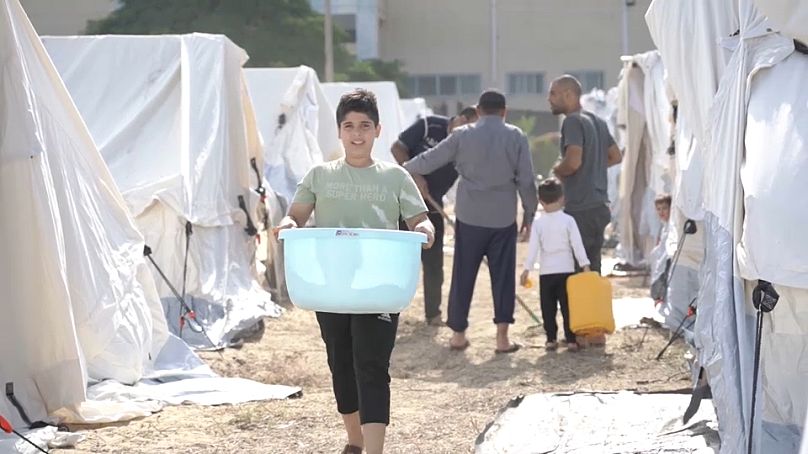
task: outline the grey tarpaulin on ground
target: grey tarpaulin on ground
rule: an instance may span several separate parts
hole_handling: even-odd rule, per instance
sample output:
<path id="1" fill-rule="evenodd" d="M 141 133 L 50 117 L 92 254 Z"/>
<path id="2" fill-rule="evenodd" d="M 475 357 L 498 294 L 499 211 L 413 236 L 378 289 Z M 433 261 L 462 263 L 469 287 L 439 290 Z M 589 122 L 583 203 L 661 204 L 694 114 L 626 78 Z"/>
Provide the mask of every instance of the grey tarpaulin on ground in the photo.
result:
<path id="1" fill-rule="evenodd" d="M 606 453 L 654 453 L 663 451 L 667 453 L 714 453 L 718 447 L 717 422 L 711 405 L 702 405 L 699 411 L 687 425 L 682 425 L 681 417 L 689 401 L 689 396 L 680 394 L 640 394 L 625 391 L 616 393 L 534 394 L 512 400 L 476 440 L 475 454 L 515 453 L 526 454 L 579 452 Z"/>

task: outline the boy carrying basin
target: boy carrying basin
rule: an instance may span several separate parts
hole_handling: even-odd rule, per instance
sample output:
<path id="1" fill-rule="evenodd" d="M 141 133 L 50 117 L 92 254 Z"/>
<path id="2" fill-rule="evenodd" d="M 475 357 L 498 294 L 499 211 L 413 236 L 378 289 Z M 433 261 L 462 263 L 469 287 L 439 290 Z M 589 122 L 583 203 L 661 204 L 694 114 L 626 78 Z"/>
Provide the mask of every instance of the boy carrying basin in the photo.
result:
<path id="1" fill-rule="evenodd" d="M 282 230 L 304 226 L 313 212 L 318 227 L 387 229 L 397 231 L 399 217 L 405 219 L 408 227 L 427 236 L 426 249 L 434 242 L 434 228 L 428 219 L 426 206 L 412 178 L 407 171 L 395 164 L 376 161 L 371 157 L 371 151 L 381 129 L 375 95 L 369 91 L 358 89 L 341 97 L 336 114 L 340 138 L 345 149 L 345 158 L 321 164 L 312 168 L 299 184 L 288 214 L 274 231 L 276 235 Z M 342 452 L 346 454 L 361 453 L 363 448 L 370 454 L 382 453 L 390 411 L 389 362 L 394 345 L 398 322 L 398 314 L 352 314 L 316 312 L 327 354 L 338 411 L 342 416 L 348 440 Z"/>

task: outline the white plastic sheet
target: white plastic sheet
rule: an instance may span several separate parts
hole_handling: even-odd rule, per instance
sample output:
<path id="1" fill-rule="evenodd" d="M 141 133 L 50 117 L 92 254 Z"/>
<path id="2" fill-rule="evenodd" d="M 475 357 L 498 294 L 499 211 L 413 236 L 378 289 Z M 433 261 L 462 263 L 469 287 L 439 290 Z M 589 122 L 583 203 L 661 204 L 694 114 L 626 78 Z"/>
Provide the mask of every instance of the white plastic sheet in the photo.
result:
<path id="1" fill-rule="evenodd" d="M 671 160 L 667 152 L 670 141 L 670 105 L 667 98 L 664 77 L 664 67 L 658 53 L 654 51 L 624 58 L 623 76 L 619 85 L 620 97 L 618 122 L 626 127 L 626 146 L 621 171 L 619 190 L 621 210 L 617 225 L 620 236 L 620 257 L 634 266 L 648 264 L 649 255 L 657 241 L 661 225 L 655 210 L 654 200 L 657 194 L 669 192 L 671 188 L 670 173 Z"/>
<path id="2" fill-rule="evenodd" d="M 357 88 L 362 88 L 372 91 L 377 98 L 380 117 L 381 131 L 380 136 L 376 141 L 373 148 L 372 154 L 375 159 L 391 162 L 396 162 L 391 151 L 392 144 L 398 139 L 398 135 L 409 125 L 404 123 L 404 118 L 401 108 L 398 90 L 394 82 L 345 82 L 341 83 L 322 83 L 323 90 L 335 110 L 342 95 Z"/>
<path id="3" fill-rule="evenodd" d="M 646 14 L 646 21 L 653 40 L 663 59 L 668 77 L 679 104 L 679 116 L 684 118 L 700 143 L 705 143 L 705 134 L 711 123 L 710 111 L 719 82 L 731 53 L 719 48 L 722 40 L 729 37 L 739 29 L 737 0 L 653 0 Z"/>
<path id="4" fill-rule="evenodd" d="M 142 254 L 143 240 L 88 132 L 34 30 L 17 0 L 0 1 L 0 60 L 4 61 L 0 75 L 0 198 L 6 213 L 0 223 L 0 239 L 5 259 L 0 262 L 0 289 L 4 302 L 0 348 L 0 376 L 2 383 L 13 382 L 18 400 L 34 421 L 60 408 L 74 406 L 85 399 L 86 379 L 108 377 L 128 384 L 137 381 L 148 367 L 168 335 L 150 273 L 146 272 Z M 22 421 L 16 410 L 3 398 L 0 411 L 17 426 Z"/>
<path id="5" fill-rule="evenodd" d="M 713 453 L 719 442 L 716 432 L 716 416 L 708 404 L 703 404 L 688 425 L 682 425 L 681 416 L 689 401 L 688 396 L 669 394 L 650 394 L 642 395 L 629 392 L 609 393 L 581 393 L 570 394 L 533 394 L 513 399 L 476 439 L 475 454 L 524 453 L 648 453 L 655 452 L 678 453 Z"/>
<path id="6" fill-rule="evenodd" d="M 249 162 L 254 158 L 259 169 L 264 165 L 252 106 L 241 67 L 248 56 L 224 36 L 196 34 L 157 36 L 95 36 L 43 38 L 44 43 L 130 207 L 156 261 L 177 291 L 186 295 L 201 322 L 212 327 L 210 335 L 215 345 L 231 344 L 243 326 L 256 324 L 262 316 L 277 316 L 280 311 L 256 282 L 255 243 L 245 232 L 249 220 L 258 227 L 257 210 L 258 198 L 254 190 L 259 184 Z M 180 332 L 177 299 L 151 264 L 171 330 L 197 347 L 211 347 L 205 336 Z M 186 222 L 192 226 L 190 241 L 185 234 Z M 189 241 L 187 274 L 185 270 L 186 241 Z M 239 207 L 239 196 L 245 201 L 246 213 Z"/>
<path id="7" fill-rule="evenodd" d="M 803 43 L 808 44 L 808 15 L 808 2 L 801 0 L 754 0 L 755 4 L 762 14 L 766 16 L 775 24 L 782 34 L 786 35 L 802 41 Z"/>
<path id="8" fill-rule="evenodd" d="M 402 124 L 406 130 L 406 128 L 420 118 L 426 117 L 434 114 L 433 110 L 428 106 L 424 98 L 417 98 L 400 99 L 400 103 L 402 114 Z"/>
<path id="9" fill-rule="evenodd" d="M 805 353 L 808 340 L 803 306 L 808 297 L 803 288 L 788 287 L 802 280 L 794 268 L 794 258 L 801 252 L 800 234 L 784 230 L 792 222 L 805 222 L 794 191 L 803 191 L 799 181 L 791 175 L 803 169 L 805 109 L 804 88 L 796 81 L 805 81 L 804 56 L 794 55 L 792 39 L 783 35 L 747 0 L 727 2 L 690 2 L 655 0 L 647 16 L 653 37 L 669 67 L 679 61 L 673 81 L 684 117 L 698 142 L 695 153 L 704 155 L 705 256 L 696 329 L 696 346 L 712 387 L 714 400 L 721 424 L 722 452 L 731 453 L 746 451 L 752 390 L 755 316 L 750 297 L 758 278 L 770 278 L 782 297 L 774 312 L 765 316 L 755 440 L 755 452 L 796 452 L 805 418 Z"/>
<path id="10" fill-rule="evenodd" d="M 0 116 L 0 201 L 9 214 L 0 218 L 0 243 L 5 256 L 0 262 L 0 290 L 4 303 L 0 326 L 0 383 L 13 383 L 15 397 L 31 421 L 119 421 L 146 415 L 178 400 L 208 404 L 204 390 L 192 386 L 200 380 L 217 391 L 216 402 L 285 397 L 295 390 L 230 379 L 219 379 L 181 340 L 169 335 L 155 285 L 143 257 L 143 240 L 86 127 L 38 37 L 17 0 L 0 0 Z M 26 427 L 19 411 L 5 395 L 0 401 L 0 413 L 22 432 Z M 132 389 L 141 390 L 155 380 L 173 382 L 169 389 L 161 388 L 147 399 L 132 397 Z M 59 435 L 51 428 L 30 433 L 36 440 L 74 442 L 69 435 Z M 1 452 L 30 452 L 24 443 L 2 435 L 0 443 Z M 118 387 L 113 394 L 93 394 L 99 380 L 115 381 Z"/>
<path id="11" fill-rule="evenodd" d="M 808 224 L 808 198 L 801 196 L 808 193 L 808 91 L 808 55 L 793 53 L 774 67 L 760 70 L 751 83 L 745 132 L 745 161 L 740 173 L 744 200 L 744 215 L 743 232 L 738 250 L 738 258 L 742 275 L 746 279 L 761 279 L 792 287 L 808 289 L 808 242 L 805 235 L 805 228 Z"/>
<path id="12" fill-rule="evenodd" d="M 312 166 L 340 157 L 343 153 L 338 136 L 334 109 L 327 100 L 314 70 L 304 66 L 296 68 L 245 68 L 245 74 L 264 146 L 264 176 L 273 190 L 284 198 L 287 203 L 291 201 L 297 184 Z M 283 125 L 279 118 L 283 114 Z"/>

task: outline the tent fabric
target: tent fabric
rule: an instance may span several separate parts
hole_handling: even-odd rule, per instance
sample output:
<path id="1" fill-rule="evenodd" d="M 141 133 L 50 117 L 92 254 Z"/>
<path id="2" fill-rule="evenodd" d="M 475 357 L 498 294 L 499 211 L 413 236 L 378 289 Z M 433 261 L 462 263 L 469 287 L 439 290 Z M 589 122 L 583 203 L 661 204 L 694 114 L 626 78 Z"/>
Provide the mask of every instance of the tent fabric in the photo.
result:
<path id="1" fill-rule="evenodd" d="M 433 110 L 428 106 L 424 98 L 415 98 L 401 99 L 400 103 L 402 114 L 402 124 L 405 129 L 415 122 L 417 120 L 434 114 Z"/>
<path id="2" fill-rule="evenodd" d="M 700 0 L 671 1 L 667 0 L 653 0 L 646 14 L 646 20 L 652 37 L 665 63 L 667 78 L 678 104 L 678 118 L 676 128 L 676 176 L 672 192 L 674 204 L 680 208 L 689 219 L 700 220 L 704 218 L 703 201 L 703 183 L 706 134 L 711 125 L 710 112 L 720 79 L 731 54 L 720 46 L 722 41 L 739 29 L 737 0 L 721 0 L 705 2 Z"/>
<path id="3" fill-rule="evenodd" d="M 0 196 L 8 214 L 0 223 L 0 236 L 7 260 L 1 262 L 0 288 L 6 302 L 0 322 L 4 340 L 0 345 L 0 379 L 15 384 L 15 393 L 29 417 L 38 420 L 63 407 L 73 407 L 84 401 L 87 379 L 110 378 L 129 385 L 137 381 L 149 367 L 169 335 L 150 273 L 146 270 L 143 255 L 143 241 L 110 174 L 37 35 L 17 0 L 3 0 L 0 4 L 0 58 L 4 61 L 0 85 Z M 20 414 L 4 399 L 0 401 L 0 412 L 19 426 Z"/>
<path id="4" fill-rule="evenodd" d="M 398 139 L 398 135 L 408 126 L 405 122 L 400 103 L 399 92 L 394 82 L 353 82 L 323 83 L 322 86 L 328 100 L 336 110 L 341 96 L 357 88 L 363 88 L 371 91 L 376 94 L 380 116 L 381 132 L 373 147 L 372 154 L 374 159 L 391 162 L 396 162 L 391 151 L 392 146 Z"/>
<path id="5" fill-rule="evenodd" d="M 280 310 L 256 281 L 254 240 L 244 233 L 249 221 L 257 224 L 256 208 L 259 201 L 254 189 L 259 183 L 249 165 L 252 158 L 260 170 L 263 160 L 257 126 L 241 68 L 248 56 L 223 35 L 194 35 L 45 37 L 43 41 L 77 106 L 151 249 L 155 260 L 178 292 L 184 292 L 202 325 L 211 327 L 212 342 L 218 346 L 231 344 L 244 326 L 256 324 L 263 316 L 278 315 Z M 179 330 L 180 306 L 169 287 L 151 265 L 171 330 L 196 347 L 211 347 L 210 342 L 200 334 Z M 239 207 L 239 196 L 245 201 L 247 214 Z M 188 245 L 188 267 L 185 273 L 186 241 Z M 192 228 L 190 239 L 185 235 L 188 222 Z"/>
<path id="6" fill-rule="evenodd" d="M 741 181 L 743 156 L 751 158 L 754 151 L 745 146 L 745 129 L 755 124 L 748 111 L 750 98 L 755 86 L 753 80 L 785 60 L 794 50 L 792 41 L 772 31 L 771 27 L 749 2 L 741 1 L 739 7 L 741 30 L 737 46 L 719 86 L 714 107 L 710 141 L 711 152 L 705 161 L 705 175 L 711 175 L 705 182 L 705 207 L 714 217 L 713 229 L 727 239 L 716 246 L 717 253 L 734 266 L 712 276 L 719 285 L 726 288 L 731 278 L 733 291 L 716 295 L 735 307 L 735 326 L 715 320 L 710 334 L 724 351 L 735 340 L 734 357 L 724 355 L 718 371 L 729 380 L 737 374 L 740 387 L 722 389 L 716 397 L 717 404 L 740 401 L 740 405 L 724 405 L 742 416 L 745 429 L 750 413 L 754 325 L 754 316 L 750 297 L 754 282 L 742 283 L 736 246 L 746 232 L 750 218 L 744 219 L 745 188 Z M 783 399 L 783 392 L 799 389 L 803 392 L 805 380 L 804 371 L 800 380 L 790 380 L 787 372 L 800 362 L 808 340 L 805 336 L 796 335 L 779 339 L 786 342 L 777 350 L 793 353 L 785 362 L 766 353 L 773 336 L 766 338 L 762 352 L 763 366 L 758 395 L 760 410 L 755 429 L 757 447 L 763 452 L 794 452 L 800 438 L 799 428 L 804 417 L 804 408 L 798 413 L 787 410 L 796 404 L 790 399 Z M 782 217 L 792 209 L 779 204 L 768 208 Z M 758 129 L 756 133 L 768 136 L 777 130 Z M 734 439 L 745 441 L 748 430 L 739 430 L 740 435 Z M 736 364 L 726 367 L 731 358 L 735 359 Z M 770 97 L 772 93 L 761 92 L 760 96 Z M 766 154 L 772 154 L 771 147 L 766 146 Z M 781 250 L 771 250 L 772 254 L 781 254 Z M 770 322 L 776 315 L 764 317 Z M 786 100 L 785 105 L 798 107 Z M 725 452 L 735 452 L 729 446 Z"/>
<path id="7" fill-rule="evenodd" d="M 797 81 L 804 81 L 805 57 L 795 53 L 792 38 L 784 36 L 747 0 L 732 2 L 695 2 L 689 3 L 655 0 L 646 16 L 653 36 L 669 68 L 687 56 L 689 64 L 678 68 L 672 82 L 680 102 L 680 110 L 701 146 L 695 152 L 703 155 L 703 184 L 705 255 L 695 336 L 700 358 L 711 383 L 723 441 L 721 452 L 745 452 L 751 408 L 755 314 L 750 297 L 758 279 L 770 279 L 780 294 L 780 302 L 773 312 L 765 316 L 755 438 L 756 452 L 797 452 L 807 405 L 804 389 L 808 321 L 802 308 L 808 296 L 794 260 L 803 249 L 798 236 L 779 224 L 804 221 L 804 214 L 793 194 L 805 189 L 794 176 L 805 165 L 800 156 L 804 150 L 806 99 L 799 89 Z M 671 17 L 699 19 L 678 24 Z"/>
<path id="8" fill-rule="evenodd" d="M 342 146 L 338 138 L 334 109 L 327 100 L 314 70 L 308 67 L 303 66 L 296 68 L 245 68 L 245 74 L 263 143 L 264 176 L 273 190 L 282 196 L 287 203 L 291 201 L 298 183 L 310 168 L 324 161 L 335 159 L 343 155 Z M 283 125 L 280 118 L 283 114 Z"/>
<path id="9" fill-rule="evenodd" d="M 336 124 L 334 109 L 326 98 L 315 71 L 309 67 L 302 66 L 295 68 L 245 68 L 245 75 L 256 112 L 257 123 L 263 140 L 264 177 L 268 184 L 267 205 L 267 218 L 269 225 L 273 226 L 279 223 L 293 197 L 297 184 L 312 167 L 322 162 L 338 158 L 344 155 Z M 267 273 L 269 287 L 277 301 L 288 300 L 280 245 L 271 235 L 267 242 Z"/>
<path id="10" fill-rule="evenodd" d="M 739 29 L 737 0 L 653 0 L 646 14 L 646 21 L 652 38 L 664 61 L 668 80 L 676 96 L 679 107 L 679 117 L 686 120 L 699 143 L 705 144 L 705 134 L 711 125 L 710 110 L 722 75 L 731 54 L 720 47 L 722 40 L 729 37 Z"/>
<path id="11" fill-rule="evenodd" d="M 754 0 L 755 5 L 779 30 L 783 34 L 808 44 L 808 29 L 805 24 L 808 24 L 808 4 L 803 0 Z"/>
<path id="12" fill-rule="evenodd" d="M 63 422 L 120 421 L 150 414 L 181 397 L 183 401 L 210 403 L 205 391 L 186 378 L 204 379 L 205 386 L 218 390 L 214 397 L 221 402 L 287 397 L 296 390 L 217 377 L 182 341 L 169 333 L 156 288 L 143 256 L 144 241 L 116 185 L 64 85 L 18 0 L 0 0 L 0 132 L 0 201 L 9 213 L 0 220 L 0 239 L 6 259 L 0 262 L 0 288 L 4 303 L 0 326 L 0 382 L 13 384 L 16 401 L 31 421 Z M 24 418 L 10 398 L 0 398 L 0 413 L 21 431 L 26 431 Z M 0 447 L 5 452 L 24 452 L 29 447 L 2 433 Z M 140 392 L 153 391 L 146 399 L 131 395 L 135 388 Z M 117 388 L 103 395 L 97 391 L 114 382 Z M 170 387 L 152 387 L 156 381 L 173 383 Z M 56 435 L 52 429 L 45 439 Z"/>
<path id="13" fill-rule="evenodd" d="M 808 152 L 808 91 L 805 87 L 808 70 L 808 56 L 795 52 L 773 67 L 758 71 L 751 83 L 744 142 L 746 154 L 740 174 L 744 200 L 744 223 L 738 254 L 741 275 L 747 280 L 762 279 L 791 287 L 808 289 L 808 244 L 804 236 L 804 228 L 808 223 L 808 199 L 798 196 L 808 192 Z"/>
<path id="14" fill-rule="evenodd" d="M 669 174 L 670 160 L 667 150 L 670 143 L 669 106 L 667 99 L 664 76 L 664 66 L 658 52 L 653 51 L 624 58 L 624 70 L 619 86 L 619 106 L 618 123 L 626 127 L 626 143 L 619 187 L 620 212 L 617 224 L 620 240 L 620 254 L 622 259 L 635 266 L 648 265 L 649 255 L 657 241 L 661 225 L 655 212 L 654 201 L 656 195 L 670 191 L 671 183 Z"/>

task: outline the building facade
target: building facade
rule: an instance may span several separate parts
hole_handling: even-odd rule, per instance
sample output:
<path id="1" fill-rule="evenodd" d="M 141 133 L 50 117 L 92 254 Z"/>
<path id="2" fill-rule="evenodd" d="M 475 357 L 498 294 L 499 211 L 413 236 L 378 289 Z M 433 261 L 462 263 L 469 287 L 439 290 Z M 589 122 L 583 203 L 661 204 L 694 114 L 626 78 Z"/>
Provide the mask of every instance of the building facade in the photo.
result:
<path id="1" fill-rule="evenodd" d="M 331 9 L 334 25 L 339 27 L 349 35 L 347 46 L 358 58 L 363 60 L 379 58 L 381 24 L 385 17 L 386 0 L 331 0 Z M 325 12 L 324 0 L 309 0 L 309 3 L 314 10 L 322 14 Z M 406 2 L 408 0 L 398 0 Z"/>
<path id="2" fill-rule="evenodd" d="M 458 105 L 474 102 L 482 89 L 492 87 L 502 90 L 508 95 L 510 105 L 514 110 L 549 111 L 546 99 L 548 87 L 553 78 L 566 73 L 577 75 L 587 91 L 593 88 L 608 88 L 616 85 L 621 67 L 620 56 L 654 49 L 644 18 L 651 0 L 385 0 L 384 15 L 379 22 L 379 57 L 385 60 L 400 60 L 409 74 L 408 95 L 424 97 L 433 108 L 453 113 Z"/>
<path id="3" fill-rule="evenodd" d="M 86 28 L 88 21 L 103 19 L 120 6 L 119 0 L 19 0 L 38 33 L 42 35 L 73 35 L 82 34 Z"/>

